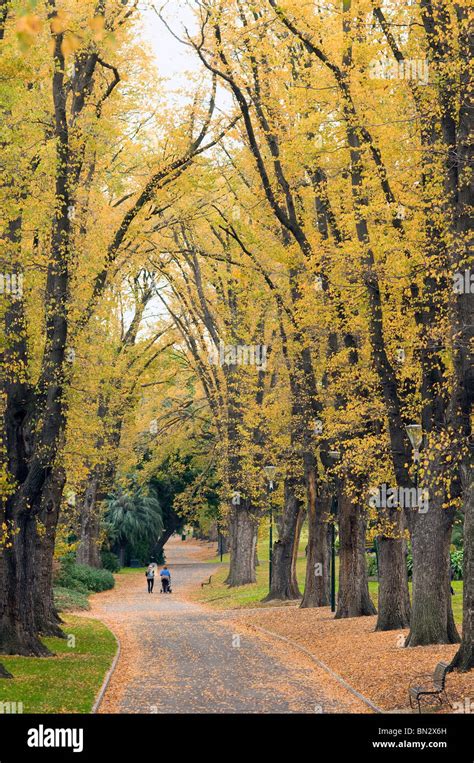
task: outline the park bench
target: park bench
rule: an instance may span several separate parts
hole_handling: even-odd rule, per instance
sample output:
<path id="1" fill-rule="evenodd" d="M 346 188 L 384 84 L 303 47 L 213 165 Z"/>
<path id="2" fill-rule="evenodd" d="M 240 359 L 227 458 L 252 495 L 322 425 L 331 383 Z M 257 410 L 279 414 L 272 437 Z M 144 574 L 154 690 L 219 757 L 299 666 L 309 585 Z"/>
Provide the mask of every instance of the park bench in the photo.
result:
<path id="1" fill-rule="evenodd" d="M 212 575 L 211 575 L 208 580 L 201 583 L 201 588 L 202 588 L 206 585 L 210 585 L 211 583 Z"/>
<path id="2" fill-rule="evenodd" d="M 445 688 L 447 674 L 450 670 L 450 665 L 442 661 L 436 665 L 433 675 L 429 674 L 421 674 L 416 677 L 417 682 L 422 678 L 427 678 L 431 679 L 431 686 L 422 685 L 418 684 L 414 684 L 409 687 L 409 695 L 410 707 L 413 708 L 413 701 L 417 701 L 419 713 L 421 713 L 421 701 L 423 697 L 435 697 L 442 704 L 444 697 L 450 706 L 450 703 Z"/>

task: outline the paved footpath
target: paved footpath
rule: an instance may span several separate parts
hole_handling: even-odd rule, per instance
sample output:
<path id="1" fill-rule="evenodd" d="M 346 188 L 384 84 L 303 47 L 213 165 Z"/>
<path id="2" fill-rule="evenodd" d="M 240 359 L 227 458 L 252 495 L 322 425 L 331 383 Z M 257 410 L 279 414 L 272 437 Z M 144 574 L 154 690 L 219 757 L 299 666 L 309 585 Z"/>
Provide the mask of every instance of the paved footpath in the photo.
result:
<path id="1" fill-rule="evenodd" d="M 172 572 L 173 594 L 163 595 L 156 589 L 152 595 L 147 593 L 145 576 L 141 574 L 126 574 L 119 577 L 115 589 L 94 597 L 91 615 L 104 621 L 120 639 L 121 653 L 116 668 L 99 709 L 101 713 L 235 713 L 360 712 L 335 682 L 303 655 L 293 654 L 286 645 L 259 635 L 246 626 L 235 610 L 218 611 L 209 609 L 186 599 L 186 591 L 199 586 L 219 566 L 205 563 L 206 548 L 195 543 L 172 540 L 166 547 L 167 559 Z"/>

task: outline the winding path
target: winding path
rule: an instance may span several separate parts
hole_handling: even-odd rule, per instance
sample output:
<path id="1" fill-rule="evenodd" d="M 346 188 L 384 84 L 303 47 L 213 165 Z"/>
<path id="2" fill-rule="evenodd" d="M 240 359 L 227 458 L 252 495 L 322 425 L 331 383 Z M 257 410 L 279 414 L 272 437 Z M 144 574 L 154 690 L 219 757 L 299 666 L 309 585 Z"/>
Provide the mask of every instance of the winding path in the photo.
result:
<path id="1" fill-rule="evenodd" d="M 211 610 L 186 599 L 186 591 L 199 585 L 217 566 L 202 561 L 210 551 L 201 544 L 171 540 L 167 546 L 167 557 L 173 578 L 173 593 L 165 596 L 156 591 L 151 595 L 147 594 L 145 577 L 141 574 L 126 574 L 118 577 L 116 589 L 94 597 L 91 614 L 105 622 L 120 640 L 121 652 L 117 665 L 99 708 L 99 713 L 308 713 L 361 711 L 337 684 L 309 660 L 281 644 L 257 634 L 245 625 L 245 618 L 234 610 L 220 611 Z"/>

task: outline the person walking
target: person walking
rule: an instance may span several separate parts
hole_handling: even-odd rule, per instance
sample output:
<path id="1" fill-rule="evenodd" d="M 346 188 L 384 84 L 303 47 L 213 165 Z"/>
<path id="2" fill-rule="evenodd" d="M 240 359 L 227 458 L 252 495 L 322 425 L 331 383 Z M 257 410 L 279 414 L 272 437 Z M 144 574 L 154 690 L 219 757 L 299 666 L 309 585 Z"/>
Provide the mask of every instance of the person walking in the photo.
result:
<path id="1" fill-rule="evenodd" d="M 155 570 L 154 565 L 150 564 L 147 569 L 146 572 L 146 576 L 148 589 L 148 593 L 152 593 L 153 591 L 154 586 Z"/>
<path id="2" fill-rule="evenodd" d="M 170 572 L 166 565 L 162 569 L 160 573 L 162 588 L 163 593 L 171 593 L 171 577 Z"/>

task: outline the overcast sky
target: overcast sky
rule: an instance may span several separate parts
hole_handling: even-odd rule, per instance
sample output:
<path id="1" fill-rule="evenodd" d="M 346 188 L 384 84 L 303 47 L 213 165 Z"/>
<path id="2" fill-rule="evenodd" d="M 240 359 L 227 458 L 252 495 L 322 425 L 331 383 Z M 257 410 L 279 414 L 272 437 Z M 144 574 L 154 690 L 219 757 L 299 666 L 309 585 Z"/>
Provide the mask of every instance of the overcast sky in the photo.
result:
<path id="1" fill-rule="evenodd" d="M 152 7 L 159 9 L 164 5 L 164 0 L 148 0 L 142 12 L 144 38 L 150 43 L 156 58 L 159 74 L 170 79 L 169 87 L 173 90 L 188 84 L 185 72 L 194 71 L 199 67 L 196 54 L 187 46 L 180 44 L 167 29 Z M 180 37 L 184 38 L 183 27 L 187 27 L 190 33 L 195 32 L 196 26 L 191 3 L 184 0 L 170 0 L 163 11 L 163 15 L 174 32 Z"/>
<path id="2" fill-rule="evenodd" d="M 181 43 L 170 33 L 153 8 L 160 10 L 163 6 L 166 0 L 146 0 L 142 6 L 142 20 L 143 38 L 149 43 L 154 53 L 158 72 L 161 77 L 165 77 L 168 81 L 164 86 L 170 94 L 170 98 L 176 99 L 178 103 L 182 101 L 182 96 L 176 96 L 176 91 L 186 89 L 191 100 L 194 96 L 196 83 L 189 83 L 188 72 L 199 72 L 200 78 L 210 83 L 211 79 L 209 73 L 204 70 L 195 52 L 189 47 Z M 162 13 L 171 29 L 181 39 L 185 38 L 185 26 L 191 35 L 197 31 L 196 17 L 193 10 L 194 0 L 169 0 Z M 232 99 L 229 93 L 218 84 L 217 108 L 229 113 L 232 109 Z"/>

